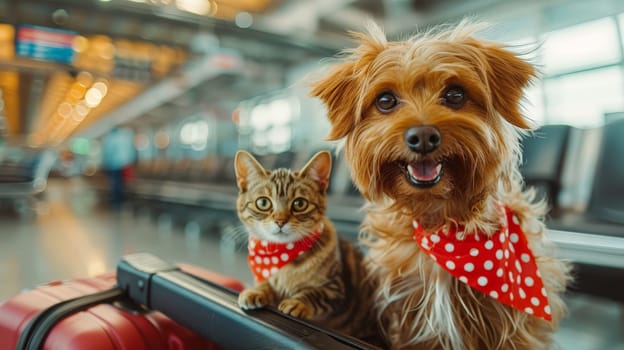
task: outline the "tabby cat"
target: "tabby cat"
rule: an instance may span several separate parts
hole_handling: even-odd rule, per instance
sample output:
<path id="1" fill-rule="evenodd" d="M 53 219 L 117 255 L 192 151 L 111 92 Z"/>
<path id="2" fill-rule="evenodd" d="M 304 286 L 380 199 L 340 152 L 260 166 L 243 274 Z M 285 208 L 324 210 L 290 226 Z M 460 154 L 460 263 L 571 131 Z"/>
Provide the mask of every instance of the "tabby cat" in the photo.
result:
<path id="1" fill-rule="evenodd" d="M 238 303 L 242 309 L 254 309 L 269 305 L 277 306 L 280 311 L 300 318 L 318 321 L 330 328 L 366 340 L 376 342 L 377 330 L 373 307 L 373 288 L 362 263 L 362 254 L 352 243 L 338 237 L 332 224 L 325 215 L 326 207 L 326 196 L 331 168 L 331 157 L 328 151 L 318 152 L 299 172 L 281 168 L 273 171 L 265 170 L 252 155 L 240 150 L 235 157 L 235 169 L 239 194 L 237 202 L 238 215 L 249 234 L 249 265 L 256 280 L 255 286 L 245 290 L 239 295 Z"/>

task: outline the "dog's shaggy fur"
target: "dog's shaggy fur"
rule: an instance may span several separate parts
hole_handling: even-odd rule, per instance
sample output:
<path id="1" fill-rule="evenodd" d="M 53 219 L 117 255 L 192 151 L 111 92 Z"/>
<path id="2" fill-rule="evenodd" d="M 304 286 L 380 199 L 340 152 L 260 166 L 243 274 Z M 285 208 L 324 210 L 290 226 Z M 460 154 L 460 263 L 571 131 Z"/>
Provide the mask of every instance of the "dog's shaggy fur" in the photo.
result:
<path id="1" fill-rule="evenodd" d="M 312 93 L 326 104 L 331 125 L 329 140 L 344 140 L 344 151 L 355 183 L 368 201 L 363 229 L 372 238 L 364 240 L 369 247 L 368 261 L 371 274 L 378 280 L 377 303 L 379 318 L 393 348 L 428 349 L 548 349 L 551 345 L 551 337 L 566 309 L 561 296 L 569 279 L 569 266 L 553 256 L 552 248 L 544 234 L 544 205 L 536 202 L 532 191 L 523 191 L 518 166 L 520 155 L 519 139 L 524 131 L 532 128 L 520 108 L 523 89 L 536 74 L 532 66 L 497 43 L 475 39 L 474 33 L 478 26 L 463 22 L 456 27 L 433 30 L 404 41 L 389 42 L 379 28 L 372 26 L 367 34 L 356 34 L 359 46 L 351 51 L 324 77 L 314 83 Z M 504 305 L 452 277 L 419 249 L 413 238 L 412 220 L 416 220 L 429 231 L 434 232 L 455 225 L 463 225 L 466 232 L 494 233 L 500 227 L 499 203 L 505 203 L 519 218 L 547 290 L 553 321 L 549 322 Z M 406 146 L 405 133 L 409 127 L 430 125 L 440 131 L 440 145 L 435 151 L 425 154 L 415 152 Z M 425 161 L 442 164 L 442 174 L 437 183 L 424 187 L 411 182 L 405 165 Z M 465 102 L 455 105 L 445 100 L 448 89 L 454 86 L 463 87 Z M 398 105 L 388 108 L 387 100 L 379 102 L 379 95 L 388 91 L 397 97 Z"/>

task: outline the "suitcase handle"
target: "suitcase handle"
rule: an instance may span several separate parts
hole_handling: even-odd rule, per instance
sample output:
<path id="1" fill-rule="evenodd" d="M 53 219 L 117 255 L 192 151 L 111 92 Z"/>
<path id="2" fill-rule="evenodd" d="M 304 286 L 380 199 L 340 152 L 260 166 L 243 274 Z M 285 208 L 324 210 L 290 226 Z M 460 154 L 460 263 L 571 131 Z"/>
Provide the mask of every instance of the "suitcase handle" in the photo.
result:
<path id="1" fill-rule="evenodd" d="M 118 288 L 113 288 L 99 292 L 64 301 L 54 305 L 42 311 L 29 321 L 25 328 L 20 335 L 16 346 L 16 350 L 37 350 L 42 349 L 47 336 L 54 326 L 64 318 L 75 313 L 101 303 L 109 303 L 122 298 L 124 295 L 124 291 Z"/>
<path id="2" fill-rule="evenodd" d="M 134 301 L 146 307 L 163 313 L 172 319 L 226 349 L 357 349 L 376 349 L 376 347 L 351 337 L 340 335 L 307 322 L 284 314 L 274 309 L 266 308 L 250 311 L 242 311 L 238 305 L 236 292 L 207 281 L 201 280 L 183 272 L 176 266 L 166 262 L 151 254 L 140 253 L 126 256 L 117 265 L 117 284 Z"/>

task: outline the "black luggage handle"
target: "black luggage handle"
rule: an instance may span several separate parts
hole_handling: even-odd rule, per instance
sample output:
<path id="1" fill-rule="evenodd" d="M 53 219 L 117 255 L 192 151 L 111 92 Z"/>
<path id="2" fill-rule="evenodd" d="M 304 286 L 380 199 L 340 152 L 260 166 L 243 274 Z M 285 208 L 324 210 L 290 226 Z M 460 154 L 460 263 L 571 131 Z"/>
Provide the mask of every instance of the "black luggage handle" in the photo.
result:
<path id="1" fill-rule="evenodd" d="M 38 350 L 42 349 L 48 335 L 56 324 L 68 316 L 102 303 L 109 303 L 124 298 L 123 291 L 117 288 L 113 288 L 107 290 L 67 300 L 53 305 L 41 311 L 32 319 L 28 323 L 20 335 L 17 342 L 15 350 Z"/>
<path id="2" fill-rule="evenodd" d="M 194 277 L 183 272 L 176 266 L 166 262 L 151 254 L 140 253 L 126 256 L 117 265 L 117 285 L 134 301 L 151 309 L 159 311 L 225 349 L 317 349 L 330 350 L 351 349 L 377 349 L 376 347 L 351 337 L 340 335 L 312 324 L 281 313 L 276 310 L 268 308 L 251 311 L 242 311 L 238 305 L 236 292 L 210 282 Z"/>

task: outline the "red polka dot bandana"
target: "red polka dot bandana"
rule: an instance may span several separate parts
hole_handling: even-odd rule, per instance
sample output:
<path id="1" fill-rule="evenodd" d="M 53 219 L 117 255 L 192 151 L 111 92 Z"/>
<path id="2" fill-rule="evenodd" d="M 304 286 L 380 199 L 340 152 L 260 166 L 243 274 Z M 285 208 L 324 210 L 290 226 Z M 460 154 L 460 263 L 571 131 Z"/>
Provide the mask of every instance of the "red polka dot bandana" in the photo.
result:
<path id="1" fill-rule="evenodd" d="M 248 242 L 248 264 L 254 276 L 256 282 L 260 282 L 264 281 L 275 274 L 279 269 L 286 265 L 311 248 L 321 235 L 323 229 L 320 229 L 298 241 L 289 243 L 279 243 L 271 242 L 266 240 L 258 239 L 250 235 Z"/>
<path id="2" fill-rule="evenodd" d="M 451 229 L 446 233 L 442 231 L 430 235 L 414 221 L 414 238 L 424 253 L 430 256 L 436 263 L 453 276 L 462 282 L 500 302 L 527 313 L 550 321 L 552 317 L 546 291 L 535 261 L 517 217 L 510 209 L 505 207 L 501 209 L 505 216 L 500 231 L 489 237 L 482 233 L 464 235 L 462 227 Z"/>

